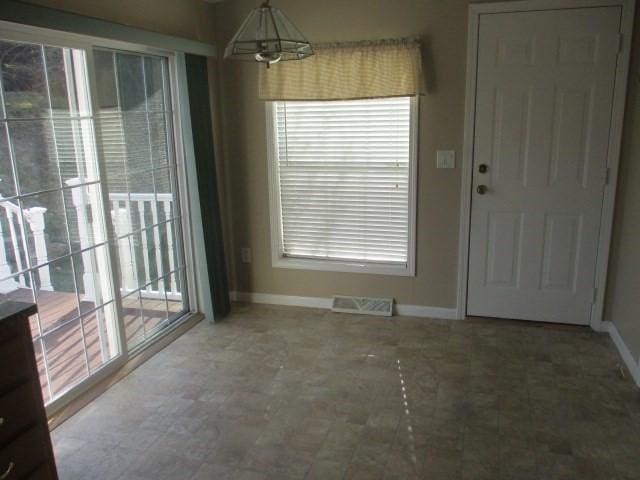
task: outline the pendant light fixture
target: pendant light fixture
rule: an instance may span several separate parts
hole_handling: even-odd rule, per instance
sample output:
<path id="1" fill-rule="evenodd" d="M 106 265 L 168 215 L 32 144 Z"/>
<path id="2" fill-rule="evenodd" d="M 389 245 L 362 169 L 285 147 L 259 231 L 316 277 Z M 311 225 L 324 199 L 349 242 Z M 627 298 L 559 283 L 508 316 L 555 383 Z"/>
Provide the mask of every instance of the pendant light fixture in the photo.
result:
<path id="1" fill-rule="evenodd" d="M 265 0 L 261 6 L 252 10 L 230 42 L 225 50 L 225 58 L 254 61 L 264 63 L 268 66 L 279 61 L 294 60 L 299 60 L 314 54 L 310 43 L 285 15 L 282 11 L 269 5 L 269 0 Z"/>

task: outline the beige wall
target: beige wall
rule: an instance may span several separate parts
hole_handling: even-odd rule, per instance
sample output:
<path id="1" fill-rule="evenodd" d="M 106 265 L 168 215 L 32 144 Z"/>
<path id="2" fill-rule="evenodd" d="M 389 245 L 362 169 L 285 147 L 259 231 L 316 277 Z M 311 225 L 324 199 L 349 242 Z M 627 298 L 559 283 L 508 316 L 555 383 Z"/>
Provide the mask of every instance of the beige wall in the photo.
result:
<path id="1" fill-rule="evenodd" d="M 322 2 L 279 0 L 278 4 L 313 42 L 339 41 L 422 35 L 425 47 L 425 65 L 430 92 L 422 99 L 420 124 L 417 277 L 411 278 L 275 269 L 271 267 L 264 108 L 256 97 L 257 65 L 223 62 L 224 74 L 219 91 L 216 82 L 219 64 L 211 62 L 216 113 L 225 121 L 217 121 L 217 145 L 224 154 L 225 165 L 219 165 L 226 187 L 231 194 L 222 207 L 233 214 L 225 219 L 229 246 L 232 287 L 240 291 L 312 296 L 327 296 L 335 293 L 395 296 L 402 303 L 450 307 L 455 306 L 460 180 L 459 162 L 462 148 L 467 0 L 326 0 Z M 640 186 L 640 34 L 634 41 L 610 272 L 605 317 L 615 323 L 636 359 L 640 355 Z M 198 0 L 31 0 L 36 3 L 160 32 L 212 43 L 215 34 L 220 45 L 224 46 L 249 10 L 257 4 L 254 0 L 231 0 L 213 7 Z M 458 167 L 454 170 L 435 170 L 435 149 L 456 149 Z M 253 251 L 253 263 L 246 265 L 238 261 L 240 246 L 250 246 Z"/>
<path id="2" fill-rule="evenodd" d="M 460 183 L 460 163 L 464 123 L 463 119 L 467 12 L 468 0 L 414 0 L 326 0 L 322 2 L 279 0 L 278 4 L 312 42 L 341 41 L 420 35 L 424 41 L 425 69 L 430 91 L 421 100 L 419 148 L 419 176 L 417 262 L 417 274 L 415 278 L 278 269 L 271 266 L 264 104 L 257 100 L 256 80 L 259 65 L 228 62 L 223 63 L 223 99 L 226 134 L 223 144 L 229 170 L 227 179 L 233 213 L 232 228 L 236 274 L 235 288 L 239 291 L 309 296 L 329 296 L 333 294 L 378 295 L 394 296 L 401 303 L 448 307 L 455 307 Z M 605 314 L 605 318 L 615 322 L 636 359 L 640 356 L 640 75 L 640 37 L 634 40 L 632 74 L 629 93 L 611 267 Z M 225 45 L 250 9 L 257 5 L 254 0 L 234 0 L 216 6 L 218 44 Z M 456 150 L 458 167 L 454 170 L 438 170 L 434 168 L 436 149 Z M 242 245 L 253 249 L 253 263 L 239 263 L 239 249 Z"/>
<path id="3" fill-rule="evenodd" d="M 467 0 L 324 0 L 320 2 L 293 0 L 278 0 L 277 4 L 312 42 L 344 41 L 420 35 L 424 41 L 425 68 L 429 92 L 421 101 L 419 145 L 419 167 L 417 249 L 417 277 L 405 277 L 309 271 L 273 268 L 271 264 L 264 104 L 257 99 L 257 75 L 259 64 L 224 62 L 223 97 L 226 138 L 224 148 L 230 175 L 228 180 L 233 212 L 234 255 L 236 267 L 236 290 L 241 291 L 309 296 L 328 296 L 342 294 L 392 296 L 402 303 L 446 307 L 455 307 L 460 185 L 460 170 L 435 170 L 435 149 L 454 149 L 460 162 L 463 137 L 463 128 L 467 9 Z M 222 47 L 226 44 L 251 8 L 257 5 L 256 0 L 232 0 L 216 5 L 218 42 Z M 239 248 L 245 246 L 252 248 L 253 263 L 239 263 Z"/>
<path id="4" fill-rule="evenodd" d="M 605 312 L 605 319 L 614 322 L 636 361 L 640 363 L 640 30 L 640 9 L 636 17 L 626 111 L 615 218 Z"/>

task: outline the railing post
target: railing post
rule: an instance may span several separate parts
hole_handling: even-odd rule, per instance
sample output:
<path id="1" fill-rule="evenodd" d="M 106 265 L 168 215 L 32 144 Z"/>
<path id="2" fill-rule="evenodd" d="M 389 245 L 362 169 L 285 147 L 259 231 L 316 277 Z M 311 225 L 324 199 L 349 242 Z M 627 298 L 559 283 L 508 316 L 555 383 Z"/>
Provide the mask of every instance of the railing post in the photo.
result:
<path id="1" fill-rule="evenodd" d="M 0 218 L 0 278 L 2 279 L 0 282 L 0 293 L 3 294 L 9 293 L 16 290 L 19 286 L 18 282 L 14 278 L 10 278 L 12 273 L 7 257 L 4 237 L 3 232 L 2 222 Z"/>
<path id="2" fill-rule="evenodd" d="M 84 295 L 83 300 L 90 301 L 95 300 L 95 286 L 90 252 L 84 250 L 91 246 L 89 235 L 88 222 L 86 211 L 85 188 L 81 187 L 71 189 L 72 202 L 76 210 L 78 230 L 81 250 L 82 249 Z M 78 178 L 73 178 L 64 182 L 69 186 L 73 187 L 79 185 L 82 181 Z"/>
<path id="3" fill-rule="evenodd" d="M 141 199 L 136 202 L 138 207 L 139 219 L 140 223 L 141 241 L 142 252 L 143 262 L 145 277 L 145 285 L 149 285 L 145 288 L 150 290 L 150 284 L 151 278 L 148 246 L 148 242 L 147 238 L 149 233 L 147 230 L 145 215 L 145 203 L 146 203 L 144 199 Z"/>
<path id="4" fill-rule="evenodd" d="M 22 256 L 20 249 L 20 246 L 14 222 L 14 214 L 20 222 L 21 216 L 17 213 L 16 213 L 19 208 L 18 206 L 10 202 L 2 203 L 6 215 L 10 234 L 12 248 L 14 252 L 17 271 L 22 273 L 23 269 Z M 19 284 L 24 287 L 28 286 L 26 281 L 25 274 L 19 274 L 17 278 Z M 21 227 L 20 235 L 23 235 L 23 231 Z M 26 253 L 26 247 L 25 249 L 25 255 Z"/>
<path id="5" fill-rule="evenodd" d="M 128 237 L 124 236 L 129 232 L 129 225 L 130 221 L 128 209 L 124 208 L 112 209 L 112 216 L 115 221 L 116 231 L 116 235 L 124 238 L 118 238 L 118 245 L 121 275 L 122 275 L 122 286 L 125 290 L 132 291 L 136 289 L 135 265 L 132 260 Z"/>
<path id="6" fill-rule="evenodd" d="M 46 245 L 45 228 L 44 213 L 48 210 L 43 207 L 33 207 L 24 211 L 30 228 L 33 235 L 34 245 L 37 265 L 43 265 L 48 262 L 48 257 Z M 37 268 L 40 281 L 40 290 L 54 290 L 51 282 L 49 265 L 39 267 Z"/>
<path id="7" fill-rule="evenodd" d="M 72 200 L 77 212 L 79 241 L 82 249 L 83 281 L 85 292 L 83 296 L 83 301 L 93 301 L 97 306 L 108 298 L 112 298 L 112 280 L 110 274 L 109 257 L 106 249 L 90 248 L 104 241 L 102 227 L 98 222 L 103 218 L 101 200 L 98 191 L 86 186 L 82 186 L 82 178 L 74 178 L 66 181 L 67 185 L 72 187 Z M 100 348 L 103 361 L 113 358 L 118 352 L 117 312 L 112 302 L 95 311 Z M 89 223 L 88 208 L 90 208 L 93 221 L 93 225 Z"/>
<path id="8" fill-rule="evenodd" d="M 154 245 L 154 251 L 156 259 L 156 277 L 158 277 L 158 291 L 164 295 L 165 289 L 165 285 L 163 277 L 162 252 L 159 231 L 158 205 L 156 197 L 150 203 L 151 207 L 152 219 L 154 225 L 153 229 Z"/>
<path id="9" fill-rule="evenodd" d="M 177 293 L 177 288 L 176 275 L 173 273 L 175 268 L 174 255 L 173 234 L 172 221 L 167 221 L 167 241 L 169 261 L 169 271 L 172 272 L 170 282 L 171 287 L 170 288 L 170 293 Z M 165 216 L 165 220 L 171 220 L 171 215 L 172 208 L 171 200 L 165 200 L 163 201 Z"/>

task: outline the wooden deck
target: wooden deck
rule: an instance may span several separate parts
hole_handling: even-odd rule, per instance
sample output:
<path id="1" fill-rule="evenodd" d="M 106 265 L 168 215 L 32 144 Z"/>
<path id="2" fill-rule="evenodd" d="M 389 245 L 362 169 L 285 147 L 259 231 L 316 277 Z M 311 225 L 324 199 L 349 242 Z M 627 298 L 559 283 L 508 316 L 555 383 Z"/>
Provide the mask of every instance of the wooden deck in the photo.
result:
<path id="1" fill-rule="evenodd" d="M 86 313 L 95 309 L 93 302 L 80 302 L 79 306 L 74 292 L 39 292 L 38 303 L 40 319 L 40 329 L 35 314 L 30 320 L 43 394 L 45 402 L 65 391 L 97 370 L 108 360 L 108 347 L 103 355 L 100 342 L 100 323 L 97 317 L 101 312 Z M 182 310 L 182 301 L 169 301 L 167 306 L 164 300 L 142 299 L 142 309 L 136 296 L 135 300 L 124 298 L 123 303 L 123 313 L 127 342 L 130 347 L 141 343 L 151 333 L 159 328 Z M 0 294 L 0 301 L 5 300 L 33 301 L 31 290 L 22 288 L 8 294 Z M 48 368 L 48 380 L 45 368 L 45 361 Z M 83 316 L 78 319 L 78 312 L 82 312 Z M 42 346 L 47 355 L 43 355 Z"/>

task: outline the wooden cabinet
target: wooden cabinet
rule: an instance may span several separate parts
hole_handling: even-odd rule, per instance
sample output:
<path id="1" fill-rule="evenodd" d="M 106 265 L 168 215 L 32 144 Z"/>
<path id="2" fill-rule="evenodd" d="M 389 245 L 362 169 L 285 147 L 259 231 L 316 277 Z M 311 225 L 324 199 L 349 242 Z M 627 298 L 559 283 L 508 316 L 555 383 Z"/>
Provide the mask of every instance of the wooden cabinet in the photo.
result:
<path id="1" fill-rule="evenodd" d="M 45 479 L 57 480 L 57 476 L 44 405 L 41 391 L 28 318 L 36 312 L 36 305 L 17 302 L 0 303 L 0 480 Z"/>

